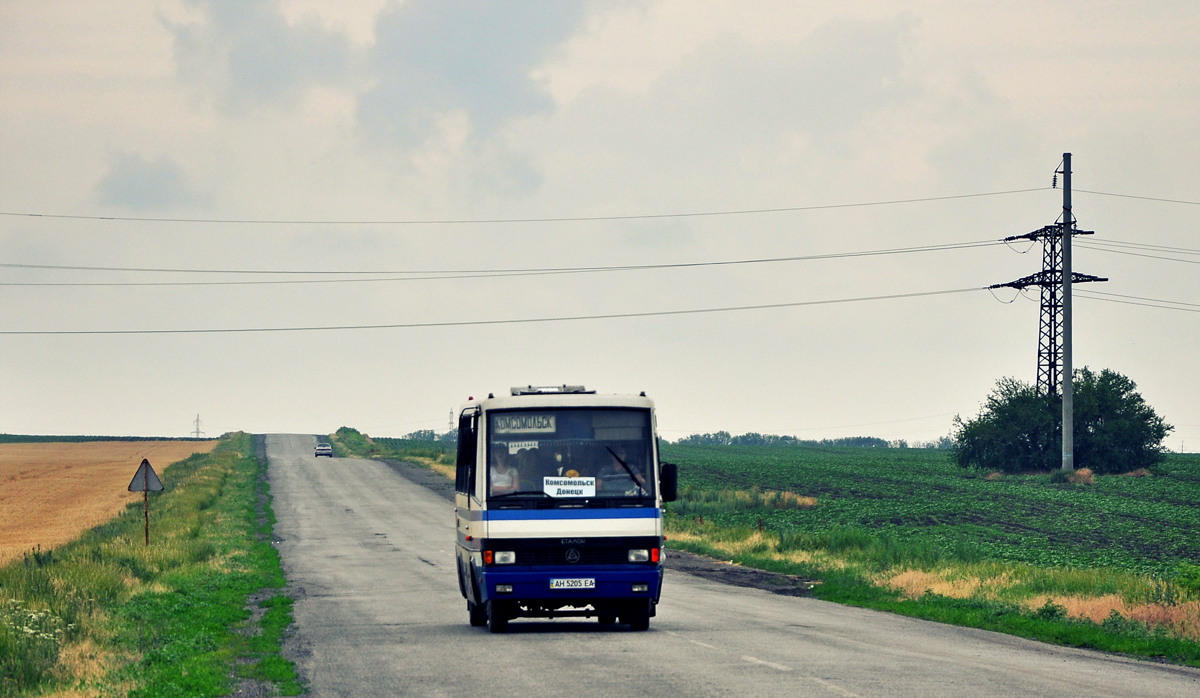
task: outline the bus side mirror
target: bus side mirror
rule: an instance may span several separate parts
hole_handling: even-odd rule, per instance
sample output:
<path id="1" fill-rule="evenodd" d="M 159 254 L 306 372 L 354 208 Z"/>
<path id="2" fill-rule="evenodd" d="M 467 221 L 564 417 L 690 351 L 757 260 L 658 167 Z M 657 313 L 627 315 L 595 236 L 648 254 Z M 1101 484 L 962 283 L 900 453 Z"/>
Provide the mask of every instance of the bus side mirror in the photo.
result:
<path id="1" fill-rule="evenodd" d="M 664 502 L 669 502 L 676 501 L 678 494 L 678 466 L 672 463 L 660 462 L 660 479 L 661 497 Z"/>

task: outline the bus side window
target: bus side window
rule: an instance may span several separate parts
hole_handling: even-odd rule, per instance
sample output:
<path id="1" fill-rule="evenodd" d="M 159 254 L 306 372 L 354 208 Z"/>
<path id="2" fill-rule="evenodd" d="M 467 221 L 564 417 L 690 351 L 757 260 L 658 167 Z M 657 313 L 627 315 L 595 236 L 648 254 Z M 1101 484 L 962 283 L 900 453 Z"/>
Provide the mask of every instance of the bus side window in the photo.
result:
<path id="1" fill-rule="evenodd" d="M 457 453 L 456 481 L 455 486 L 456 492 L 469 495 L 474 493 L 476 464 L 478 410 L 463 411 L 459 421 Z"/>

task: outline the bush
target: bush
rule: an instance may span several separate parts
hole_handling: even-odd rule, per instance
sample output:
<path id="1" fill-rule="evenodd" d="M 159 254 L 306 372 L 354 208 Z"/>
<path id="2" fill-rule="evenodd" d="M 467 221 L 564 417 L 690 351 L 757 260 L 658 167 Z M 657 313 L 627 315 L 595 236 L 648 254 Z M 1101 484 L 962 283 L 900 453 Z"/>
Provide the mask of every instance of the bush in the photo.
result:
<path id="1" fill-rule="evenodd" d="M 1076 372 L 1074 396 L 1075 422 L 1075 462 L 1085 464 L 1095 472 L 1108 473 L 1126 472 L 1151 466 L 1163 460 L 1165 450 L 1161 444 L 1173 428 L 1157 415 L 1136 390 L 1136 384 L 1127 377 L 1106 369 L 1097 375 L 1085 367 Z"/>
<path id="2" fill-rule="evenodd" d="M 348 451 L 355 454 L 369 457 L 377 454 L 377 448 L 373 441 L 366 435 L 353 428 L 342 426 L 332 436 L 331 440 Z"/>
<path id="3" fill-rule="evenodd" d="M 1200 595 L 1200 565 L 1194 565 L 1186 563 L 1181 563 L 1177 570 L 1177 575 L 1175 581 L 1176 586 L 1192 594 Z"/>
<path id="4" fill-rule="evenodd" d="M 1053 470 L 1061 466 L 1062 397 L 1055 393 L 1039 395 L 1034 387 L 1013 378 L 1002 378 L 988 398 L 980 415 L 972 420 L 955 419 L 955 458 L 959 465 L 1009 473 Z M 1130 378 L 1106 369 L 1097 374 L 1085 367 L 1074 373 L 1074 452 L 1076 464 L 1085 465 L 1096 473 L 1121 473 L 1151 466 L 1163 460 L 1162 442 L 1172 428 L 1147 405 Z"/>
<path id="5" fill-rule="evenodd" d="M 1064 620 L 1067 616 L 1067 609 L 1060 605 L 1056 604 L 1051 600 L 1047 599 L 1044 605 L 1036 610 L 1033 614 L 1035 618 L 1046 620 Z"/>
<path id="6" fill-rule="evenodd" d="M 1039 395 L 1033 386 L 1012 378 L 1002 378 L 986 400 L 983 411 L 976 419 L 965 422 L 955 417 L 955 457 L 960 466 L 1010 473 L 1051 470 L 1061 464 L 1061 403 L 1058 395 Z"/>

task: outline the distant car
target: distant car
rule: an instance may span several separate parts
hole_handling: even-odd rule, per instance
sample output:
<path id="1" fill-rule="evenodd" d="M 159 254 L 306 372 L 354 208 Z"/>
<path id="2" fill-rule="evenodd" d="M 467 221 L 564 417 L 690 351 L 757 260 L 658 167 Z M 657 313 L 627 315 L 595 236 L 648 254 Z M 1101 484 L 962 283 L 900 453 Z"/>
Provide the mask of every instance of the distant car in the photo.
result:
<path id="1" fill-rule="evenodd" d="M 315 448 L 315 457 L 327 456 L 332 458 L 334 454 L 331 444 L 325 443 L 318 443 Z"/>

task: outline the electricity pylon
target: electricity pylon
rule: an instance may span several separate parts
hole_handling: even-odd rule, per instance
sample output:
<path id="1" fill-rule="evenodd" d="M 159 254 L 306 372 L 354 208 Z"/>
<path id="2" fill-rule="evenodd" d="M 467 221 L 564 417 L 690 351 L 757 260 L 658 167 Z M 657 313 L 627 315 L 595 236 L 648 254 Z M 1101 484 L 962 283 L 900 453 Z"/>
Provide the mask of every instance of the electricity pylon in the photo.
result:
<path id="1" fill-rule="evenodd" d="M 991 289 L 1008 287 L 1022 290 L 1034 285 L 1041 288 L 1041 311 L 1039 327 L 1037 389 L 1040 394 L 1062 393 L 1063 400 L 1063 471 L 1074 470 L 1073 449 L 1072 320 L 1072 302 L 1071 291 L 1073 283 L 1102 282 L 1109 279 L 1072 271 L 1071 240 L 1076 235 L 1092 235 L 1093 231 L 1076 230 L 1071 201 L 1071 153 L 1064 153 L 1063 169 L 1055 173 L 1064 176 L 1063 201 L 1063 214 L 1058 222 L 1027 234 L 1008 237 L 1005 241 L 1027 240 L 1043 242 L 1043 268 L 1040 272 L 1006 283 L 991 285 Z"/>

